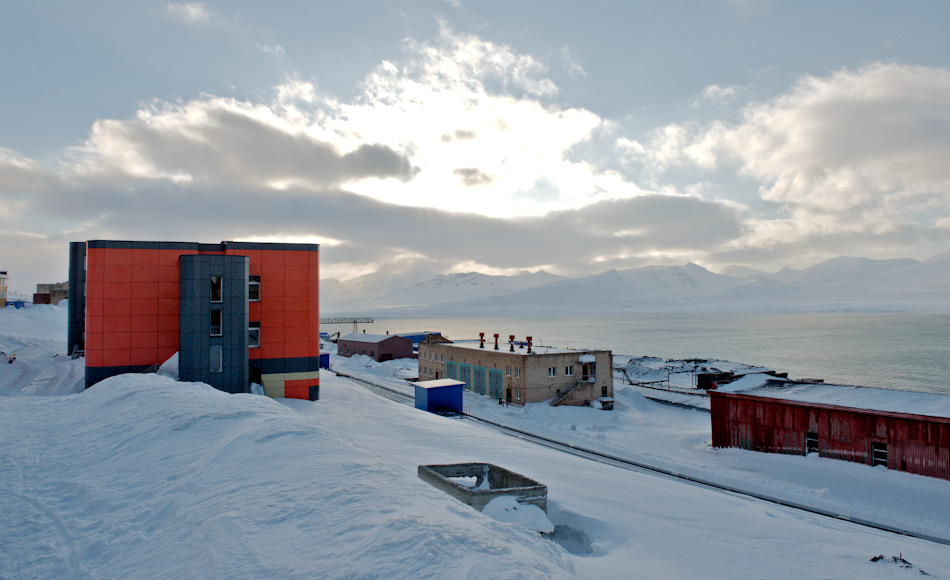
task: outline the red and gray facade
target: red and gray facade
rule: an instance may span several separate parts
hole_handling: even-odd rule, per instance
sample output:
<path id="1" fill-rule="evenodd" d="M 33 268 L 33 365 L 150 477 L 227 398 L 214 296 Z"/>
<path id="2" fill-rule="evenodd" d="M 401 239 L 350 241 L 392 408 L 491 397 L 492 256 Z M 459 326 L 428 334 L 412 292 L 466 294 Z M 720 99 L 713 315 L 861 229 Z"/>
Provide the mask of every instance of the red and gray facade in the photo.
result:
<path id="1" fill-rule="evenodd" d="M 251 381 L 262 385 L 269 396 L 316 400 L 319 396 L 319 246 L 315 244 L 144 242 L 94 240 L 70 243 L 69 319 L 68 352 L 85 351 L 87 387 L 113 375 L 147 370 L 179 353 L 179 379 L 204 382 L 230 393 L 248 392 Z"/>
<path id="2" fill-rule="evenodd" d="M 746 387 L 725 386 L 730 391 L 710 390 L 712 441 L 714 447 L 733 447 L 765 452 L 806 455 L 813 452 L 822 457 L 834 458 L 944 479 L 950 479 L 950 396 L 944 395 L 848 386 L 789 382 L 769 378 L 760 384 Z"/>

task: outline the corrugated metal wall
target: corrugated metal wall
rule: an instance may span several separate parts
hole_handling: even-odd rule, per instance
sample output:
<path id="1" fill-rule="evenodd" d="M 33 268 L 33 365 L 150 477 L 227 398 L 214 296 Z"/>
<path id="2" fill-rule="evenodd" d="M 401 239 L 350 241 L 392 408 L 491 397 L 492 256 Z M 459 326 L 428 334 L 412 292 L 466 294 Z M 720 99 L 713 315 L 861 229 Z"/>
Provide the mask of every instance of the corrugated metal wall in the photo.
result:
<path id="1" fill-rule="evenodd" d="M 810 432 L 817 435 L 819 456 L 872 464 L 872 445 L 877 444 L 879 457 L 884 449 L 887 468 L 950 480 L 950 419 L 843 408 L 711 391 L 711 422 L 713 445 L 717 447 L 733 447 L 773 453 L 806 454 L 806 437 Z"/>

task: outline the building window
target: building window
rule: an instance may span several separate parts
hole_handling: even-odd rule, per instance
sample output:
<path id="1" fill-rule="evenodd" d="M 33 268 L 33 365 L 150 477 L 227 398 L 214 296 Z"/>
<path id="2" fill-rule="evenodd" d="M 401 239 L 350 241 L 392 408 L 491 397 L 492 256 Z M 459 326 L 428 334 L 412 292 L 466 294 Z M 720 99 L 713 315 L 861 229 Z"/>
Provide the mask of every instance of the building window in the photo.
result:
<path id="1" fill-rule="evenodd" d="M 574 369 L 573 365 L 570 365 L 565 367 L 565 376 L 569 376 L 567 377 L 573 376 L 574 372 Z"/>
<path id="2" fill-rule="evenodd" d="M 249 276 L 248 293 L 249 301 L 260 301 L 260 276 Z"/>
<path id="3" fill-rule="evenodd" d="M 516 379 L 520 379 L 521 375 L 520 370 L 521 369 L 516 367 L 514 370 Z"/>
<path id="4" fill-rule="evenodd" d="M 249 322 L 248 333 L 248 348 L 260 348 L 260 322 Z"/>
<path id="5" fill-rule="evenodd" d="M 211 373 L 219 373 L 223 372 L 223 350 L 222 345 L 211 345 L 210 348 L 209 365 Z"/>
<path id="6" fill-rule="evenodd" d="M 223 280 L 221 276 L 211 276 L 210 279 L 211 284 L 210 297 L 210 301 L 216 303 L 223 301 Z"/>
<path id="7" fill-rule="evenodd" d="M 548 377 L 556 377 L 556 367 L 549 367 L 548 370 Z"/>
<path id="8" fill-rule="evenodd" d="M 375 355 L 374 351 L 370 350 L 369 352 L 369 356 L 371 357 L 375 357 Z"/>
<path id="9" fill-rule="evenodd" d="M 515 396 L 516 400 L 521 400 L 521 390 L 520 388 L 516 388 L 515 391 Z"/>
<path id="10" fill-rule="evenodd" d="M 210 336 L 222 336 L 222 327 L 223 311 L 219 310 L 212 310 L 210 313 Z"/>
<path id="11" fill-rule="evenodd" d="M 818 433 L 814 432 L 806 432 L 805 436 L 805 440 L 806 454 L 815 453 L 819 452 L 819 442 Z"/>
<path id="12" fill-rule="evenodd" d="M 888 467 L 887 448 L 887 443 L 883 442 L 871 442 L 871 465 L 876 466 L 881 465 L 885 467 Z"/>
<path id="13" fill-rule="evenodd" d="M 445 362 L 444 358 L 444 354 L 442 354 L 440 360 L 441 363 L 444 363 Z"/>
<path id="14" fill-rule="evenodd" d="M 512 366 L 508 365 L 506 367 L 506 375 L 507 377 L 511 377 L 511 367 Z"/>

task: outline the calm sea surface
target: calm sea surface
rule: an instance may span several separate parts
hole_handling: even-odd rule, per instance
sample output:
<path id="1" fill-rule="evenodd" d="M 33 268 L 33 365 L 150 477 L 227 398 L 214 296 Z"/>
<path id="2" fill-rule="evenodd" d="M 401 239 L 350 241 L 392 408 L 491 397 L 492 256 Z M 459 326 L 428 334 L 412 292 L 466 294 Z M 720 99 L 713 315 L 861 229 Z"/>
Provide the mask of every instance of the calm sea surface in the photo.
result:
<path id="1" fill-rule="evenodd" d="M 944 393 L 950 394 L 950 315 L 866 314 L 844 313 L 840 314 L 644 315 L 614 315 L 484 318 L 376 318 L 374 324 L 359 325 L 359 330 L 378 334 L 437 330 L 454 340 L 475 338 L 484 331 L 490 342 L 492 334 L 499 333 L 503 343 L 511 333 L 520 339 L 532 335 L 536 344 L 578 348 L 611 349 L 615 355 L 654 356 L 665 358 L 714 358 L 767 367 L 788 374 L 793 378 L 823 378 L 825 382 Z M 351 333 L 352 324 L 321 327 L 322 331 Z"/>

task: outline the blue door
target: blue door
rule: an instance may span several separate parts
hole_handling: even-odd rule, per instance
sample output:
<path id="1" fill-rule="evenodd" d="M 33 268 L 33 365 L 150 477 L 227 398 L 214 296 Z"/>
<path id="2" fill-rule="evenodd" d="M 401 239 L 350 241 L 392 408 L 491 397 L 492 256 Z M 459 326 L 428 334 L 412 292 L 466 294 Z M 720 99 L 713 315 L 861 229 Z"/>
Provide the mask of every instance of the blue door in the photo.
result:
<path id="1" fill-rule="evenodd" d="M 484 367 L 474 366 L 473 371 L 472 389 L 477 393 L 482 395 L 486 394 L 486 375 Z"/>
<path id="2" fill-rule="evenodd" d="M 497 369 L 489 369 L 488 373 L 489 395 L 493 398 L 502 398 L 503 388 L 503 380 L 502 371 Z"/>
<path id="3" fill-rule="evenodd" d="M 472 388 L 471 366 L 467 364 L 459 364 L 459 375 L 457 379 L 458 380 L 465 383 L 467 389 L 471 390 Z"/>

